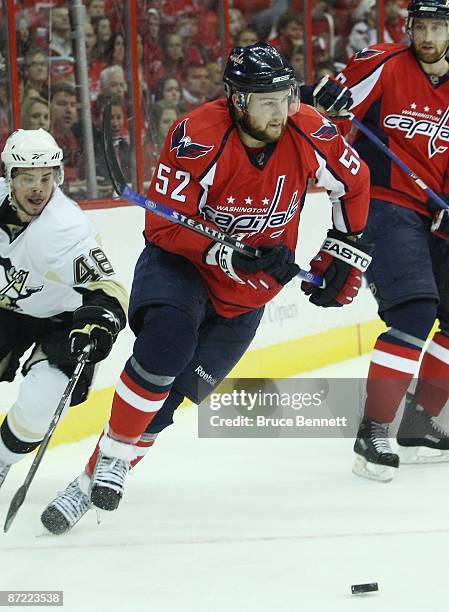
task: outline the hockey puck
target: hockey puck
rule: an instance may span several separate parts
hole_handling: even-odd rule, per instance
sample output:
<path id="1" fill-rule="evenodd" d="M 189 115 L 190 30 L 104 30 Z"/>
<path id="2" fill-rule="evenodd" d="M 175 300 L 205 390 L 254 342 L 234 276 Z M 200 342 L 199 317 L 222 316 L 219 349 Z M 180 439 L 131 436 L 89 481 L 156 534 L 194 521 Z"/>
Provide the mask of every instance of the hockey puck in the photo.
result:
<path id="1" fill-rule="evenodd" d="M 374 583 L 359 584 L 351 585 L 351 593 L 354 594 L 362 594 L 371 592 L 375 592 L 379 590 L 377 581 Z"/>

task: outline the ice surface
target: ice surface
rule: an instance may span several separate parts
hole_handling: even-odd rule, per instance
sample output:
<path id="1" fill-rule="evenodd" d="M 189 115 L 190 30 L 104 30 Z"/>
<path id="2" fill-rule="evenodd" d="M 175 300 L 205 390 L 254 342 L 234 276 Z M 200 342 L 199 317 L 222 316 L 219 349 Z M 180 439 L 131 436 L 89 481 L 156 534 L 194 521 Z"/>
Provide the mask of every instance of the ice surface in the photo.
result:
<path id="1" fill-rule="evenodd" d="M 128 612 L 348 612 L 357 611 L 414 612 L 447 610 L 449 594 L 448 544 L 449 540 L 449 464 L 401 468 L 392 482 L 384 485 L 352 476 L 352 440 L 252 439 L 197 439 L 195 407 L 178 412 L 175 425 L 164 432 L 128 482 L 124 500 L 117 513 L 102 513 L 102 523 L 97 527 L 95 511 L 89 512 L 68 536 L 45 536 L 38 517 L 48 501 L 80 472 L 95 443 L 95 439 L 50 450 L 9 533 L 0 535 L 0 590 L 64 590 L 64 611 Z M 12 469 L 0 493 L 0 515 L 2 524 L 11 498 L 30 465 L 28 459 Z M 352 376 L 365 374 L 368 362 L 366 357 L 316 371 L 317 376 Z M 379 582 L 379 593 L 356 596 L 350 594 L 351 583 Z"/>

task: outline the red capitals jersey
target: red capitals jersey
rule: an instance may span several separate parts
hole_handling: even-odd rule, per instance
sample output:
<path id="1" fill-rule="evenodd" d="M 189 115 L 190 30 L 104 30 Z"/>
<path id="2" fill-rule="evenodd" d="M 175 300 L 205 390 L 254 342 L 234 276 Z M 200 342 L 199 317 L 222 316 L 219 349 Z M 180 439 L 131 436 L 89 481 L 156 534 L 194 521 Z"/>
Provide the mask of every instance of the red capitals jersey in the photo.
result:
<path id="1" fill-rule="evenodd" d="M 414 55 L 410 47 L 397 44 L 377 44 L 355 54 L 342 72 L 337 78 L 351 89 L 354 102 L 351 111 L 430 187 L 438 194 L 449 194 L 449 149 L 447 145 L 449 138 L 449 74 L 439 78 L 426 75 Z M 412 179 L 383 153 L 359 131 L 354 146 L 371 169 L 371 198 L 383 199 L 415 210 L 429 216 L 426 206 L 427 194 L 418 187 Z"/>
<path id="2" fill-rule="evenodd" d="M 245 147 L 231 118 L 226 100 L 217 100 L 203 105 L 176 121 L 169 132 L 148 192 L 148 197 L 198 220 L 206 220 L 207 224 L 231 235 L 248 236 L 261 233 L 265 236 L 264 247 L 283 242 L 294 251 L 297 243 L 299 219 L 309 179 L 327 190 L 333 205 L 333 227 L 346 234 L 357 234 L 363 231 L 366 221 L 369 196 L 369 171 L 357 154 L 340 135 L 336 127 L 311 107 L 302 104 L 300 112 L 290 118 L 280 141 L 253 152 Z M 208 290 L 210 298 L 217 312 L 226 317 L 233 317 L 261 306 L 273 298 L 282 287 L 258 292 L 248 284 L 240 284 L 225 274 L 218 265 L 206 263 L 206 252 L 211 245 L 211 240 L 147 212 L 145 233 L 148 239 L 170 252 L 184 256 L 197 267 Z"/>

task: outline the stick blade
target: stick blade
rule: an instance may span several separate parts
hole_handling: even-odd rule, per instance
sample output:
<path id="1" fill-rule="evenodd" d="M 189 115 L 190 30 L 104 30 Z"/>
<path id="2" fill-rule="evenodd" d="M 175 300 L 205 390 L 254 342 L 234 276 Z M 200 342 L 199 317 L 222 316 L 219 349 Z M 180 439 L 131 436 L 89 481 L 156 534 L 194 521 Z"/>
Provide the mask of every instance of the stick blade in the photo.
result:
<path id="1" fill-rule="evenodd" d="M 6 533 L 9 529 L 25 499 L 27 492 L 27 487 L 23 484 L 17 491 L 11 501 L 6 518 L 4 525 L 4 532 Z"/>
<path id="2" fill-rule="evenodd" d="M 111 181 L 117 194 L 122 195 L 123 192 L 127 184 L 119 165 L 115 153 L 111 125 L 111 104 L 107 104 L 104 109 L 103 118 L 103 150 L 106 164 Z"/>

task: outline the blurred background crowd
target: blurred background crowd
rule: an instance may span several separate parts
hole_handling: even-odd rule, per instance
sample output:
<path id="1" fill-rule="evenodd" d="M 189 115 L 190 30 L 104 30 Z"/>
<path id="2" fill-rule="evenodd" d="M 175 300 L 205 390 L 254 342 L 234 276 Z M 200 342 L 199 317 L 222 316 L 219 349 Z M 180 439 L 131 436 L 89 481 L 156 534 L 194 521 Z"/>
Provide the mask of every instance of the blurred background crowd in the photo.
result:
<path id="1" fill-rule="evenodd" d="M 336 75 L 354 53 L 378 41 L 406 43 L 406 0 L 186 0 L 78 0 L 74 2 L 27 0 L 11 0 L 0 3 L 0 148 L 11 129 L 18 127 L 50 130 L 64 151 L 67 193 L 80 200 L 113 197 L 113 191 L 107 175 L 101 144 L 102 111 L 107 103 L 112 104 L 112 128 L 116 153 L 125 176 L 140 191 L 151 179 L 160 150 L 171 124 L 182 114 L 207 101 L 223 97 L 222 72 L 225 59 L 231 48 L 266 41 L 275 46 L 291 62 L 300 83 L 315 83 L 325 74 Z M 87 81 L 93 156 L 86 155 L 85 133 L 82 129 L 82 108 L 78 65 L 84 63 Z M 73 25 L 73 4 L 82 4 L 85 54 L 80 54 Z M 95 190 L 86 183 L 86 164 L 94 158 Z"/>

